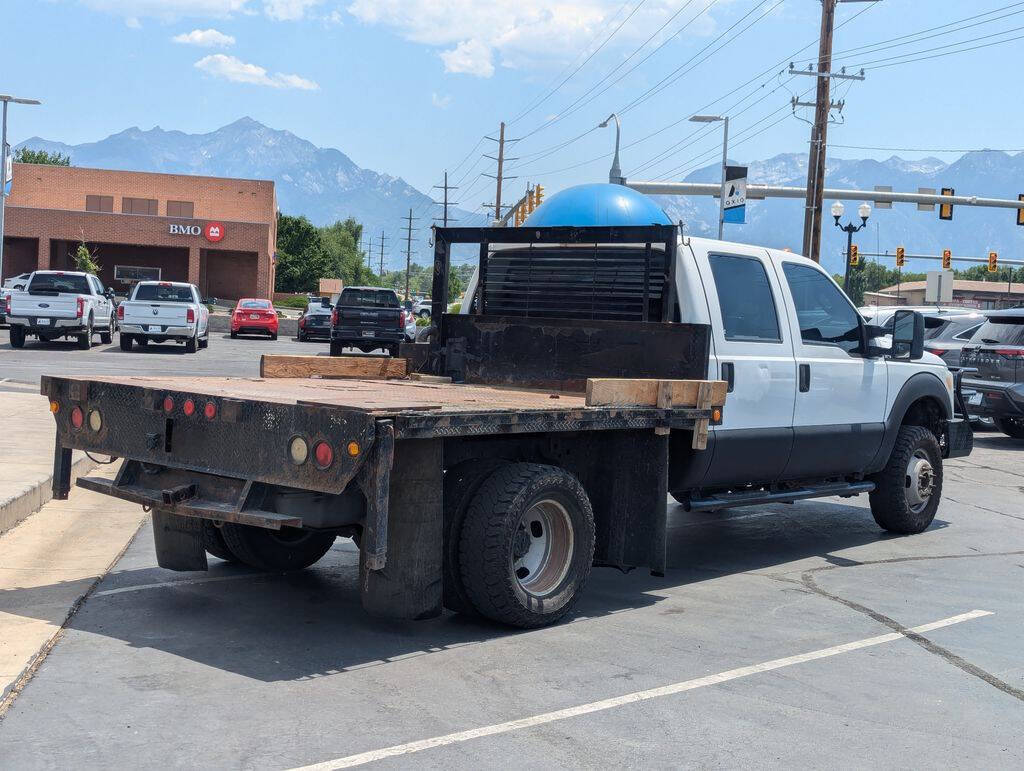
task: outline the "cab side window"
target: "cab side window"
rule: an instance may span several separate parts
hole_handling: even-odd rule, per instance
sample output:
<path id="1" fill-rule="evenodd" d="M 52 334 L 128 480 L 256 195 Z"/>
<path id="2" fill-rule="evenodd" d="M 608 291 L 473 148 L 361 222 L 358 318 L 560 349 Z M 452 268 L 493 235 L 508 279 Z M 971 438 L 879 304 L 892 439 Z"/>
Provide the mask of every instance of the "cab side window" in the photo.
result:
<path id="1" fill-rule="evenodd" d="M 850 353 L 859 347 L 861 340 L 859 315 L 839 288 L 821 272 L 808 266 L 785 262 L 782 267 L 793 298 L 804 344 L 835 345 Z"/>
<path id="2" fill-rule="evenodd" d="M 718 254 L 711 254 L 708 258 L 714 278 L 726 340 L 732 341 L 781 342 L 776 306 L 764 264 L 757 258 Z"/>

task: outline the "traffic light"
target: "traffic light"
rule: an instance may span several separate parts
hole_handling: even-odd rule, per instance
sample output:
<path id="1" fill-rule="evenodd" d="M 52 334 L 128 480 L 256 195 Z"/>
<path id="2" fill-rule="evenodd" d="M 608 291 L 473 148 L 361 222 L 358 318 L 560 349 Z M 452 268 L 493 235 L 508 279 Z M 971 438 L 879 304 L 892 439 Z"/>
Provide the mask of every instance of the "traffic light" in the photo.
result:
<path id="1" fill-rule="evenodd" d="M 1017 208 L 1017 226 L 1024 226 L 1024 208 Z M 1024 202 L 1024 194 L 1018 194 L 1018 201 Z"/>
<path id="2" fill-rule="evenodd" d="M 526 205 L 528 213 L 532 213 L 536 209 L 535 200 L 535 193 L 533 189 L 528 189 L 527 194 Z"/>
<path id="3" fill-rule="evenodd" d="M 539 207 L 543 201 L 544 191 L 542 185 L 538 184 L 535 185 L 534 191 L 535 201 L 535 206 Z M 1024 197 L 1021 198 L 1024 200 Z"/>
<path id="4" fill-rule="evenodd" d="M 944 203 L 939 205 L 939 220 L 953 220 L 953 206 L 951 203 L 947 204 Z M 953 188 L 941 188 L 941 196 L 952 196 L 956 193 Z"/>
<path id="5" fill-rule="evenodd" d="M 900 268 L 904 267 L 905 263 L 905 250 L 903 246 L 899 246 L 896 250 L 896 266 Z"/>
<path id="6" fill-rule="evenodd" d="M 849 265 L 852 267 L 857 267 L 859 264 L 859 251 L 857 245 L 851 245 L 849 255 Z"/>
<path id="7" fill-rule="evenodd" d="M 516 227 L 522 226 L 524 219 L 524 214 L 522 205 L 517 205 L 514 211 L 514 223 Z"/>
<path id="8" fill-rule="evenodd" d="M 988 253 L 988 273 L 996 273 L 998 270 L 998 257 L 996 252 L 992 251 Z"/>
<path id="9" fill-rule="evenodd" d="M 951 269 L 951 261 L 952 257 L 950 249 L 944 249 L 942 253 L 942 266 L 943 270 L 947 270 Z"/>

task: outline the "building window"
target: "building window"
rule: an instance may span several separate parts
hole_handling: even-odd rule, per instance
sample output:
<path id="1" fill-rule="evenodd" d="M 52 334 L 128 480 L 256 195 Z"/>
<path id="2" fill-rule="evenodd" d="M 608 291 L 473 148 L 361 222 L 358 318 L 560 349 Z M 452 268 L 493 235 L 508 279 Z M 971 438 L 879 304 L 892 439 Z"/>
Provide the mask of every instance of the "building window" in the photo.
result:
<path id="1" fill-rule="evenodd" d="M 156 199 L 133 198 L 125 197 L 122 200 L 122 212 L 128 214 L 158 215 L 158 203 Z"/>
<path id="2" fill-rule="evenodd" d="M 113 212 L 113 196 L 91 195 L 86 195 L 86 211 L 101 212 Z"/>
<path id="3" fill-rule="evenodd" d="M 173 201 L 169 200 L 166 205 L 167 217 L 193 218 L 194 214 L 194 206 L 193 202 L 185 201 Z"/>

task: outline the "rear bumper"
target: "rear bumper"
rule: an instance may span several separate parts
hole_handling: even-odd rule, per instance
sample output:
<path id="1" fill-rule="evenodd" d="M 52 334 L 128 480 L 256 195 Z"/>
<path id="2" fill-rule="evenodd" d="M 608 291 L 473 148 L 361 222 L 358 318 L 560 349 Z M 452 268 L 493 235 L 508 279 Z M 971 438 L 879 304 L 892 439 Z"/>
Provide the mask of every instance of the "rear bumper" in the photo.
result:
<path id="1" fill-rule="evenodd" d="M 81 318 L 50 318 L 49 323 L 39 324 L 39 317 L 26 317 L 12 316 L 7 319 L 7 324 L 25 327 L 26 334 L 35 334 L 58 331 L 62 334 L 68 334 L 84 332 L 86 328 Z"/>
<path id="2" fill-rule="evenodd" d="M 151 331 L 147 326 L 132 324 L 125 324 L 123 321 L 120 326 L 120 332 L 123 334 L 129 334 L 134 336 L 153 337 L 158 337 L 168 339 L 189 340 L 195 335 L 196 329 L 196 325 L 176 326 L 160 326 L 159 331 Z"/>
<path id="3" fill-rule="evenodd" d="M 1004 383 L 989 381 L 965 380 L 962 385 L 963 392 L 968 411 L 973 415 L 988 417 L 1024 417 L 1024 383 Z"/>
<path id="4" fill-rule="evenodd" d="M 369 328 L 347 327 L 337 327 L 331 330 L 330 339 L 335 342 L 339 342 L 356 345 L 373 343 L 388 344 L 397 344 L 407 340 L 404 328 Z"/>

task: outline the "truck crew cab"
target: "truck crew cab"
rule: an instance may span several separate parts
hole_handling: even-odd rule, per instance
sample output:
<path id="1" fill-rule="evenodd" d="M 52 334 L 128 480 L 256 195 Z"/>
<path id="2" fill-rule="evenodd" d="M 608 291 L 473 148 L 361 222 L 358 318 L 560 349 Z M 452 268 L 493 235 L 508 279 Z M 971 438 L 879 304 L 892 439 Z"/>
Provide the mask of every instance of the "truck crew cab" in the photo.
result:
<path id="1" fill-rule="evenodd" d="M 400 357 L 263 357 L 259 379 L 83 376 L 42 378 L 57 427 L 53 497 L 68 497 L 72 448 L 124 458 L 117 478 L 79 478 L 78 486 L 152 507 L 157 564 L 173 570 L 206 570 L 208 554 L 265 570 L 300 569 L 316 563 L 339 535 L 352 537 L 361 549 L 358 588 L 364 608 L 377 615 L 411 619 L 435 616 L 445 607 L 525 628 L 553 623 L 570 611 L 594 565 L 668 570 L 669 493 L 687 509 L 710 511 L 751 504 L 868 493 L 877 524 L 896 533 L 918 533 L 930 525 L 940 501 L 944 459 L 969 454 L 973 440 L 956 380 L 937 357 L 923 353 L 923 317 L 911 311 L 898 314 L 889 349 L 874 344 L 881 330 L 868 326 L 827 274 L 812 261 L 771 249 L 684 237 L 652 200 L 619 185 L 586 185 L 557 193 L 516 228 L 435 228 L 431 317 L 437 325 L 429 343 L 401 344 Z M 480 259 L 459 314 L 444 313 L 453 245 L 471 244 Z M 399 329 L 397 299 L 388 298 L 389 328 Z"/>
<path id="2" fill-rule="evenodd" d="M 28 279 L 24 290 L 12 290 L 6 296 L 6 313 L 12 348 L 23 348 L 26 337 L 35 336 L 41 341 L 47 342 L 63 337 L 75 337 L 79 349 L 90 349 L 94 334 L 99 334 L 102 343 L 110 344 L 115 327 L 112 290 L 104 287 L 98 276 L 82 272 L 44 270 L 33 272 Z"/>

